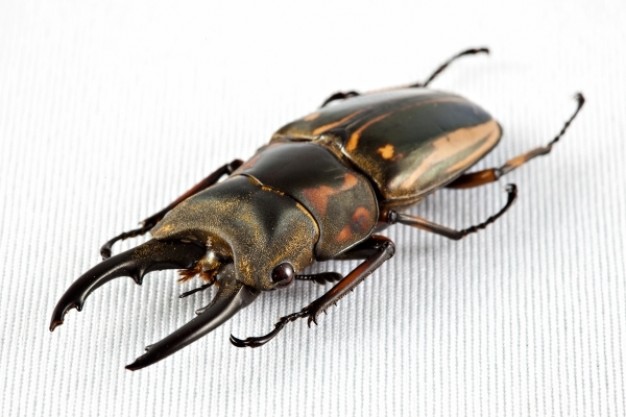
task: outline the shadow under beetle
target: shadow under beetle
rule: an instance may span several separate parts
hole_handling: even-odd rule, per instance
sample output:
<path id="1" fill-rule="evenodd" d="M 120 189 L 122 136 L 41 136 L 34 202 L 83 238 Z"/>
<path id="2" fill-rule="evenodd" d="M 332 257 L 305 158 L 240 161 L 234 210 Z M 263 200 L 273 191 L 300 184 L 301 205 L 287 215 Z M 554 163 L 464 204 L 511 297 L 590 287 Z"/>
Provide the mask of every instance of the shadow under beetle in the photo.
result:
<path id="1" fill-rule="evenodd" d="M 577 108 L 554 139 L 547 144 L 512 158 L 499 167 L 470 172 L 465 172 L 493 149 L 500 140 L 502 130 L 498 122 L 478 106 L 458 95 L 425 88 L 451 63 L 461 56 L 489 52 L 485 47 L 461 52 L 444 63 L 424 82 L 373 93 L 341 92 L 331 95 L 318 110 L 279 129 L 268 144 L 262 147 L 246 162 L 235 160 L 221 167 L 158 213 L 144 220 L 140 228 L 123 233 L 107 242 L 101 250 L 104 260 L 75 281 L 60 299 L 53 312 L 50 327 L 51 331 L 61 324 L 70 308 L 82 309 L 85 299 L 96 288 L 117 277 L 129 276 L 140 285 L 144 275 L 154 270 L 179 269 L 183 280 L 198 275 L 206 282 L 201 287 L 180 295 L 184 297 L 215 284 L 217 292 L 210 304 L 198 310 L 195 318 L 162 340 L 146 348 L 146 352 L 126 368 L 136 370 L 157 362 L 208 333 L 255 300 L 262 292 L 288 286 L 296 279 L 311 280 L 321 283 L 336 282 L 330 290 L 298 312 L 280 318 L 271 332 L 264 336 L 241 340 L 231 335 L 231 342 L 237 346 L 258 347 L 276 336 L 287 323 L 304 317 L 315 324 L 317 316 L 353 289 L 394 254 L 394 242 L 374 233 L 396 223 L 412 226 L 453 239 L 459 239 L 492 223 L 508 209 L 516 198 L 516 186 L 507 185 L 508 199 L 503 208 L 482 223 L 462 230 L 455 230 L 401 211 L 441 188 L 469 188 L 491 183 L 537 156 L 548 154 L 584 105 L 583 94 L 576 94 Z M 330 259 L 363 259 L 362 263 L 345 276 L 331 272 L 299 276 L 300 271 L 316 262 Z M 112 245 L 117 241 L 145 234 L 150 231 L 154 239 L 110 258 Z"/>

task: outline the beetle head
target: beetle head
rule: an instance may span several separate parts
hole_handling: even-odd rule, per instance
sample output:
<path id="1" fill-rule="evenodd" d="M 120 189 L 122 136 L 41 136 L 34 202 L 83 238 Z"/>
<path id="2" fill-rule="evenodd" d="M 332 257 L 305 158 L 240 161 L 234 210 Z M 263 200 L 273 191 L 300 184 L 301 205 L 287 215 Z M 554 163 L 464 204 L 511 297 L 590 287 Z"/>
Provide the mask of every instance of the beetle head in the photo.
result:
<path id="1" fill-rule="evenodd" d="M 63 323 L 65 314 L 72 308 L 80 310 L 89 294 L 98 287 L 118 277 L 130 275 L 139 285 L 147 272 L 166 269 L 183 269 L 183 278 L 189 278 L 197 273 L 206 278 L 218 280 L 217 292 L 210 304 L 196 311 L 198 316 L 162 340 L 146 348 L 147 352 L 126 368 L 133 370 L 140 369 L 164 358 L 210 332 L 257 298 L 261 290 L 269 290 L 290 284 L 296 272 L 313 262 L 313 249 L 319 234 L 315 223 L 306 210 L 291 198 L 261 186 L 249 177 L 235 176 L 193 196 L 174 208 L 153 230 L 154 239 L 103 261 L 85 273 L 72 284 L 58 302 L 53 312 L 50 324 L 51 331 Z"/>
<path id="2" fill-rule="evenodd" d="M 245 176 L 235 176 L 187 199 L 171 211 L 152 231 L 154 238 L 162 240 L 183 240 L 194 241 L 206 246 L 207 252 L 190 273 L 214 275 L 226 264 L 233 263 L 237 281 L 247 286 L 260 290 L 270 290 L 286 286 L 292 282 L 296 272 L 311 264 L 314 259 L 313 251 L 319 235 L 316 224 L 308 211 L 292 198 L 261 185 L 252 178 Z"/>

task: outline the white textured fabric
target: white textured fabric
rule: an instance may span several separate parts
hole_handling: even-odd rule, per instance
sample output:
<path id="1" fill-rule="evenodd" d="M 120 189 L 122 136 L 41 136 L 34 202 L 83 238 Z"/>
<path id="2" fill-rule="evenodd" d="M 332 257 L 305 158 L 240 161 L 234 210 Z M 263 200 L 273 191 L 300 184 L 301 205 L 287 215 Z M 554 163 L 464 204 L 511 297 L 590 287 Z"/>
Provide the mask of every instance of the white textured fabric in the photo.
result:
<path id="1" fill-rule="evenodd" d="M 427 416 L 619 416 L 625 413 L 626 319 L 625 248 L 626 178 L 626 2 L 574 0 L 387 2 L 373 7 L 366 2 L 233 2 L 215 6 L 205 1 L 53 1 L 3 0 L 0 4 L 0 302 L 0 413 L 4 416 L 244 416 Z M 341 89 L 366 90 L 420 80 L 445 59 L 465 47 L 490 45 L 492 56 L 467 57 L 447 70 L 432 86 L 461 93 L 487 108 L 504 125 L 505 140 L 480 166 L 487 167 L 550 140 L 576 106 L 572 96 L 578 89 L 587 95 L 587 106 L 551 155 L 528 164 L 495 185 L 468 191 L 441 191 L 412 212 L 453 227 L 470 226 L 498 210 L 505 201 L 504 183 L 516 182 L 520 197 L 508 214 L 485 231 L 456 242 L 401 226 L 387 231 L 397 245 L 397 254 L 310 330 L 303 321 L 291 325 L 276 339 L 261 349 L 237 349 L 229 344 L 227 335 L 248 336 L 267 332 L 279 316 L 293 312 L 324 292 L 324 287 L 300 283 L 291 289 L 268 294 L 208 336 L 152 367 L 136 372 L 123 370 L 144 348 L 189 320 L 210 294 L 179 300 L 176 295 L 196 284 L 176 285 L 174 272 L 153 274 L 141 288 L 124 278 L 93 293 L 80 314 L 72 310 L 56 333 L 48 333 L 48 319 L 57 300 L 74 279 L 99 261 L 99 244 L 159 209 L 219 165 L 236 157 L 248 158 L 279 126 L 314 109 L 328 94 Z M 314 269 L 347 272 L 354 263 L 330 263 Z"/>

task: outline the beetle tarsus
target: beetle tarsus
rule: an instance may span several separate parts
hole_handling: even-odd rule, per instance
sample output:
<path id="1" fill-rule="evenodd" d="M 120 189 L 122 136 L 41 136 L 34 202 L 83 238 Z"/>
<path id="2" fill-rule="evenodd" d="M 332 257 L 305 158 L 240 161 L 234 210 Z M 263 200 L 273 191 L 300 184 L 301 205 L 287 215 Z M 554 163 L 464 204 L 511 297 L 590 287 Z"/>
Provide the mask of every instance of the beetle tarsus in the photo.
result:
<path id="1" fill-rule="evenodd" d="M 308 318 L 307 324 L 310 328 L 311 323 L 318 324 L 316 318 L 319 313 L 319 309 L 315 308 L 314 302 L 309 305 L 298 312 L 281 317 L 275 324 L 274 329 L 266 335 L 255 337 L 249 337 L 243 340 L 238 338 L 233 335 L 230 336 L 230 342 L 237 347 L 259 347 L 265 344 L 275 337 L 285 326 L 287 324 L 302 318 Z"/>
<path id="2" fill-rule="evenodd" d="M 585 97 L 581 92 L 577 92 L 574 97 L 577 102 L 577 107 L 573 114 L 570 117 L 564 124 L 560 132 L 556 136 L 546 147 L 550 149 L 565 133 L 574 119 L 576 118 L 579 112 L 585 104 Z"/>
<path id="3" fill-rule="evenodd" d="M 317 327 L 318 323 L 317 320 L 317 316 L 316 314 L 312 314 L 308 316 L 307 324 L 309 328 L 311 327 L 311 323 L 315 324 Z M 324 312 L 325 314 L 325 309 Z"/>
<path id="4" fill-rule="evenodd" d="M 256 337 L 249 337 L 245 339 L 240 339 L 231 334 L 230 338 L 230 343 L 237 347 L 253 347 L 251 348 L 259 347 L 265 344 L 275 337 L 288 323 L 301 318 L 307 317 L 308 313 L 303 309 L 302 311 L 290 314 L 279 319 L 272 331 L 265 335 Z"/>
<path id="5" fill-rule="evenodd" d="M 142 226 L 136 229 L 124 232 L 116 236 L 105 243 L 101 246 L 100 252 L 102 259 L 105 260 L 111 257 L 112 253 L 112 247 L 116 242 L 139 236 L 141 236 L 145 234 L 154 227 L 158 220 L 153 219 L 154 216 L 141 222 Z"/>
<path id="6" fill-rule="evenodd" d="M 506 190 L 508 196 L 506 204 L 495 214 L 491 216 L 485 221 L 477 225 L 471 226 L 467 228 L 460 231 L 459 232 L 463 237 L 469 234 L 474 233 L 485 228 L 494 222 L 504 214 L 513 204 L 517 197 L 517 186 L 512 183 L 506 185 Z"/>

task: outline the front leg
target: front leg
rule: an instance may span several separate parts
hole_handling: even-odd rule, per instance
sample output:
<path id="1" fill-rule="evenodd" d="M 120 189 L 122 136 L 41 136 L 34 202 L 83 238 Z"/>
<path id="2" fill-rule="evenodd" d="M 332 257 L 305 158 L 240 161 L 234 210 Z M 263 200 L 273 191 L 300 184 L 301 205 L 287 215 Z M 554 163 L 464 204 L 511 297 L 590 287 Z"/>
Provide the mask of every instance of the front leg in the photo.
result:
<path id="1" fill-rule="evenodd" d="M 239 339 L 231 334 L 230 340 L 232 344 L 238 347 L 257 347 L 266 343 L 277 335 L 284 327 L 288 323 L 301 318 L 308 318 L 308 325 L 317 324 L 318 315 L 332 305 L 336 303 L 353 289 L 375 270 L 395 254 L 395 244 L 389 239 L 382 236 L 372 236 L 340 257 L 343 259 L 352 259 L 352 254 L 357 254 L 358 258 L 366 257 L 365 261 L 359 265 L 321 297 L 315 300 L 300 311 L 280 318 L 271 332 L 263 336 L 257 337 L 250 337 L 244 340 Z"/>
<path id="2" fill-rule="evenodd" d="M 303 309 L 307 314 L 309 327 L 312 322 L 317 324 L 316 318 L 322 312 L 332 305 L 335 304 L 342 298 L 350 292 L 368 276 L 394 255 L 395 251 L 395 244 L 389 239 L 382 236 L 373 236 L 353 249 L 363 253 L 370 252 L 365 261 L 360 264 L 326 293 Z"/>

